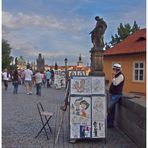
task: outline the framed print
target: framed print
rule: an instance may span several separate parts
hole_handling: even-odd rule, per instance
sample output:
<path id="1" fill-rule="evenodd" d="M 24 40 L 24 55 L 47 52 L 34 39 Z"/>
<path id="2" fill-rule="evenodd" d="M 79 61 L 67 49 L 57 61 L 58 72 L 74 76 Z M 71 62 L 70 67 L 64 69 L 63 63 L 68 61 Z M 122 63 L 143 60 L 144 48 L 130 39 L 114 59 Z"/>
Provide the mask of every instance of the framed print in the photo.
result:
<path id="1" fill-rule="evenodd" d="M 97 121 L 93 121 L 92 124 L 92 138 L 105 138 L 105 120 L 101 120 Z"/>
<path id="2" fill-rule="evenodd" d="M 71 79 L 71 94 L 80 95 L 90 95 L 91 93 L 91 77 L 74 77 L 72 78 Z"/>
<path id="3" fill-rule="evenodd" d="M 105 137 L 105 128 L 106 112 L 106 97 L 104 96 L 92 96 L 92 138 L 101 138 Z"/>
<path id="4" fill-rule="evenodd" d="M 73 138 L 77 138 L 75 137 L 79 138 L 90 137 L 91 135 L 91 97 L 86 97 L 78 96 L 80 97 L 76 96 L 78 97 L 71 97 L 70 100 L 70 137 Z M 74 130 L 76 128 L 79 130 Z M 79 132 L 77 133 L 74 132 Z"/>
<path id="5" fill-rule="evenodd" d="M 92 94 L 105 94 L 105 78 L 103 77 L 92 77 Z"/>
<path id="6" fill-rule="evenodd" d="M 96 121 L 105 119 L 106 113 L 106 100 L 105 96 L 92 96 L 92 121 Z"/>

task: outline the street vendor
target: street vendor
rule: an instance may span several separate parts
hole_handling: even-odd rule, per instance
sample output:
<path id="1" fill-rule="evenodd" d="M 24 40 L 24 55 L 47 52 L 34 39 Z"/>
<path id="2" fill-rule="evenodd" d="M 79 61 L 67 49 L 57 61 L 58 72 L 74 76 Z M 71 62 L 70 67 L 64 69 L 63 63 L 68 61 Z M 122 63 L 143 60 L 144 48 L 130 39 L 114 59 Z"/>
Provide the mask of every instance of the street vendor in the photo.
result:
<path id="1" fill-rule="evenodd" d="M 107 124 L 108 128 L 110 128 L 114 127 L 115 111 L 115 106 L 119 101 L 121 99 L 123 86 L 124 86 L 124 81 L 125 79 L 123 74 L 121 70 L 121 65 L 119 63 L 115 63 L 112 68 L 113 69 L 112 80 L 109 90 L 110 96 L 110 98 L 108 106 L 108 111 Z"/>

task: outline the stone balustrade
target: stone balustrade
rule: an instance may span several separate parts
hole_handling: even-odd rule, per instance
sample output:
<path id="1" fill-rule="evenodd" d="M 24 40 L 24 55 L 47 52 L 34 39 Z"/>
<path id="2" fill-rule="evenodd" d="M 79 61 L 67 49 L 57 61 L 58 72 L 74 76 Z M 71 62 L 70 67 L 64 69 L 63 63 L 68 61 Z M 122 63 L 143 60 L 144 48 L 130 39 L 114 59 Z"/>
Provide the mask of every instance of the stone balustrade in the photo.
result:
<path id="1" fill-rule="evenodd" d="M 116 125 L 126 134 L 135 142 L 137 146 L 141 148 L 145 148 L 146 146 L 146 101 L 145 96 L 142 96 L 134 94 L 126 94 L 125 96 L 124 94 L 121 100 L 116 107 Z"/>

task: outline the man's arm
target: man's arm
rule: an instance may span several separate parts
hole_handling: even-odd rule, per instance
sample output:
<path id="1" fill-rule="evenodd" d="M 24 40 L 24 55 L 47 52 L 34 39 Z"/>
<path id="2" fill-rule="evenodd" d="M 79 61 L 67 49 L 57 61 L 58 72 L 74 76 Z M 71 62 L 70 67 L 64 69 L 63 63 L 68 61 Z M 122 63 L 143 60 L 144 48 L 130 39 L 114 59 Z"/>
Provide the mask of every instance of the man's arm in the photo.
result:
<path id="1" fill-rule="evenodd" d="M 113 78 L 112 81 L 113 85 L 117 86 L 118 85 L 124 80 L 124 76 L 122 74 L 120 75 L 116 78 Z"/>

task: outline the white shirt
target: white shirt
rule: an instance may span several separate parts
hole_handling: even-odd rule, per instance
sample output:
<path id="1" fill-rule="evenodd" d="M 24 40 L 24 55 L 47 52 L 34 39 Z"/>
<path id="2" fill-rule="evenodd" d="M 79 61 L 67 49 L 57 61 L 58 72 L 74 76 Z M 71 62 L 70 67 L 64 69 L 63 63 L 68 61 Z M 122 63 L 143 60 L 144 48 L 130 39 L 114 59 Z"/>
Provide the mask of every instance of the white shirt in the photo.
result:
<path id="1" fill-rule="evenodd" d="M 10 76 L 10 75 L 9 73 L 7 78 L 7 72 L 3 72 L 2 74 L 3 76 L 3 80 L 9 80 Z"/>
<path id="2" fill-rule="evenodd" d="M 25 79 L 25 80 L 30 81 L 32 80 L 32 76 L 33 74 L 32 70 L 28 69 L 27 69 L 23 72 Z"/>
<path id="3" fill-rule="evenodd" d="M 35 74 L 36 85 L 37 84 L 42 83 L 42 74 L 38 72 Z"/>
<path id="4" fill-rule="evenodd" d="M 121 74 L 116 78 L 114 78 L 112 79 L 113 85 L 117 86 L 118 85 L 124 80 L 124 76 Z"/>

